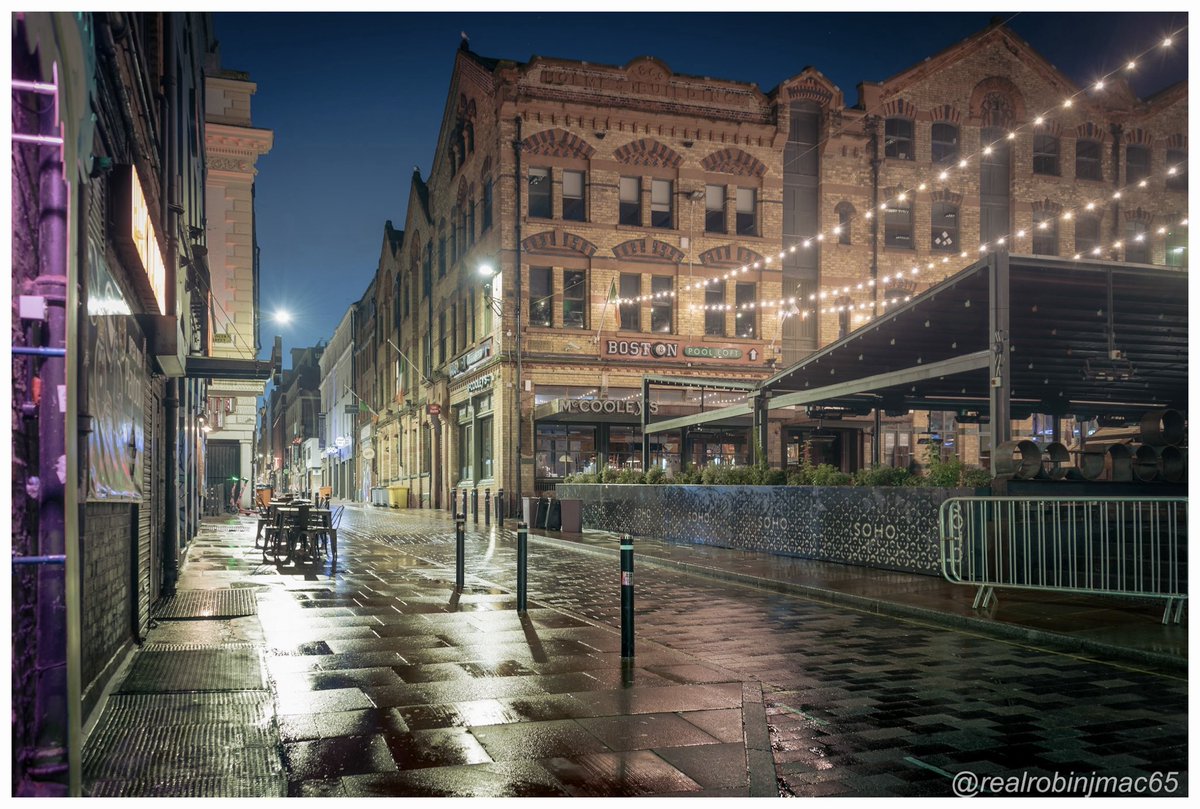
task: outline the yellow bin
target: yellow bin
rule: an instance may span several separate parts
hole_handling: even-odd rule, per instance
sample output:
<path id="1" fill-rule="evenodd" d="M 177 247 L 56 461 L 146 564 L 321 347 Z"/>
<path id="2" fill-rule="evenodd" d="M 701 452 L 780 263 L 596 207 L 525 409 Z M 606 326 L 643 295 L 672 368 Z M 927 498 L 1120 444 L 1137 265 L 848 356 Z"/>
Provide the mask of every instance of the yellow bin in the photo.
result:
<path id="1" fill-rule="evenodd" d="M 389 497 L 389 505 L 393 508 L 407 508 L 408 501 L 409 487 L 392 485 L 388 487 Z"/>

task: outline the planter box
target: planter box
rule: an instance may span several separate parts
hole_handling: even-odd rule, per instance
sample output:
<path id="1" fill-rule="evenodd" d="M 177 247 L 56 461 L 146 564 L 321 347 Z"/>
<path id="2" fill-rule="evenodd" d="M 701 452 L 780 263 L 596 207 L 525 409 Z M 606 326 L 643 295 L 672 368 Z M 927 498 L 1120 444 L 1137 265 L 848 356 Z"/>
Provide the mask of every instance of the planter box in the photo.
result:
<path id="1" fill-rule="evenodd" d="M 866 487 L 558 484 L 558 497 L 582 500 L 584 528 L 650 536 L 677 543 L 712 545 L 940 576 L 938 508 L 947 497 L 971 495 L 974 490 L 903 487 Z"/>

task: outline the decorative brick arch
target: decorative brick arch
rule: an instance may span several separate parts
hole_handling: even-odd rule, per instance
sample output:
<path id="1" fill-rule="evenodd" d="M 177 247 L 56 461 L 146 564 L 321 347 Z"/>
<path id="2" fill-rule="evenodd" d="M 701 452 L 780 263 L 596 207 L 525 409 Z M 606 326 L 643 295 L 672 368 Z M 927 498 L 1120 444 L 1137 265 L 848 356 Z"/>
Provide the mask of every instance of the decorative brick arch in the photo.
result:
<path id="1" fill-rule="evenodd" d="M 707 266 L 728 267 L 749 265 L 762 261 L 763 256 L 742 246 L 728 245 L 723 245 L 704 252 L 699 256 L 701 264 Z"/>
<path id="2" fill-rule="evenodd" d="M 1104 144 L 1107 140 L 1107 133 L 1103 127 L 1094 123 L 1089 121 L 1077 126 L 1075 130 L 1075 135 L 1077 139 L 1084 140 L 1093 140 Z"/>
<path id="3" fill-rule="evenodd" d="M 1154 137 L 1151 132 L 1138 128 L 1124 131 L 1124 140 L 1127 145 L 1147 146 L 1148 147 L 1153 145 Z"/>
<path id="4" fill-rule="evenodd" d="M 961 207 L 963 194 L 944 188 L 934 190 L 931 194 L 931 201 L 936 202 L 943 202 L 951 204 L 957 207 Z"/>
<path id="5" fill-rule="evenodd" d="M 626 164 L 654 167 L 678 168 L 682 162 L 682 157 L 669 147 L 656 140 L 649 138 L 643 138 L 625 145 L 614 151 L 613 158 L 619 162 Z"/>
<path id="6" fill-rule="evenodd" d="M 644 238 L 627 241 L 617 245 L 613 249 L 614 256 L 620 259 L 633 260 L 643 262 L 668 263 L 675 264 L 681 263 L 684 258 L 684 253 L 676 247 L 655 239 Z"/>
<path id="7" fill-rule="evenodd" d="M 1144 210 L 1139 207 L 1133 210 L 1124 210 L 1124 220 L 1127 222 L 1140 222 L 1146 225 L 1148 231 L 1154 217 L 1153 213 Z"/>
<path id="8" fill-rule="evenodd" d="M 916 119 L 916 108 L 912 103 L 905 99 L 901 98 L 895 98 L 885 103 L 882 112 L 882 117 L 887 118 L 891 118 L 895 117 L 912 119 Z"/>
<path id="9" fill-rule="evenodd" d="M 532 254 L 555 255 L 582 255 L 589 258 L 595 255 L 597 248 L 593 243 L 575 234 L 559 230 L 548 230 L 528 237 L 522 240 L 521 245 L 524 252 Z"/>
<path id="10" fill-rule="evenodd" d="M 991 97 L 1000 97 L 1006 102 L 1011 119 L 1002 123 L 1003 126 L 1011 126 L 1026 119 L 1026 110 L 1023 96 L 1018 87 L 1009 79 L 997 75 L 985 79 L 978 83 L 973 90 L 969 104 L 969 116 L 975 122 L 983 122 L 985 110 L 985 101 L 989 101 Z"/>
<path id="11" fill-rule="evenodd" d="M 740 149 L 731 147 L 713 153 L 704 158 L 701 162 L 702 167 L 709 172 L 748 176 L 762 177 L 766 171 L 766 166 L 756 158 Z"/>
<path id="12" fill-rule="evenodd" d="M 1062 211 L 1062 205 L 1048 199 L 1042 199 L 1044 200 L 1031 202 L 1031 208 L 1034 213 L 1044 213 L 1056 217 L 1060 215 Z"/>
<path id="13" fill-rule="evenodd" d="M 528 153 L 534 155 L 583 159 L 590 159 L 595 152 L 595 148 L 576 135 L 561 129 L 549 129 L 529 136 L 522 141 L 522 148 Z"/>
<path id="14" fill-rule="evenodd" d="M 1059 139 L 1062 135 L 1062 124 L 1056 121 L 1045 121 L 1034 128 L 1035 134 L 1048 135 Z"/>
<path id="15" fill-rule="evenodd" d="M 962 117 L 960 112 L 957 108 L 950 104 L 944 104 L 933 108 L 930 112 L 930 120 L 939 123 L 949 123 L 959 125 Z"/>
<path id="16" fill-rule="evenodd" d="M 1170 149 L 1187 150 L 1188 148 L 1188 137 L 1184 134 L 1177 133 L 1168 137 L 1165 142 L 1166 148 Z"/>

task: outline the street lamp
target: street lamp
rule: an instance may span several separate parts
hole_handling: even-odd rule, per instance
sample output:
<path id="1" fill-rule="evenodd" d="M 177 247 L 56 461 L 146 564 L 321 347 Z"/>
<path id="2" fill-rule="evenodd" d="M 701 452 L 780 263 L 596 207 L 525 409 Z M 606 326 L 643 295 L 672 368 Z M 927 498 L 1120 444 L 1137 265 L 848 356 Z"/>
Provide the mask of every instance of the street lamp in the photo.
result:
<path id="1" fill-rule="evenodd" d="M 521 313 L 520 268 L 518 263 L 516 293 L 514 297 L 514 345 L 516 356 L 514 384 L 514 408 L 517 424 L 514 466 L 515 474 L 515 498 L 517 514 L 522 514 L 522 483 L 521 464 L 522 448 L 521 425 L 522 358 L 521 343 Z M 478 272 L 485 281 L 484 288 L 485 303 L 501 318 L 501 328 L 503 328 L 502 300 L 496 300 L 493 295 L 492 280 L 497 272 L 493 265 L 485 262 L 479 266 Z"/>

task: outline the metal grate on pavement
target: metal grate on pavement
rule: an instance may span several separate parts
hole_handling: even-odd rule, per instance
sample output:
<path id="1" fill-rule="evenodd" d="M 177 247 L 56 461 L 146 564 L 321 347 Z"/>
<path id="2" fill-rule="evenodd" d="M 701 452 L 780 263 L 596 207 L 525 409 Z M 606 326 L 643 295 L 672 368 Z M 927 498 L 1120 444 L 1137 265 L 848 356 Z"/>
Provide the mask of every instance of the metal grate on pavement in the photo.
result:
<path id="1" fill-rule="evenodd" d="M 144 649 L 136 653 L 130 670 L 117 693 L 151 693 L 185 691 L 227 691 L 264 689 L 265 685 L 259 651 L 250 644 L 233 644 L 217 647 L 198 647 L 188 644 L 148 644 Z"/>
<path id="2" fill-rule="evenodd" d="M 163 601 L 155 613 L 156 619 L 193 619 L 241 617 L 254 615 L 257 611 L 257 602 L 254 588 L 223 588 L 211 590 L 181 590 Z"/>

